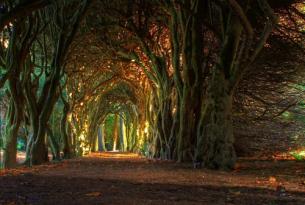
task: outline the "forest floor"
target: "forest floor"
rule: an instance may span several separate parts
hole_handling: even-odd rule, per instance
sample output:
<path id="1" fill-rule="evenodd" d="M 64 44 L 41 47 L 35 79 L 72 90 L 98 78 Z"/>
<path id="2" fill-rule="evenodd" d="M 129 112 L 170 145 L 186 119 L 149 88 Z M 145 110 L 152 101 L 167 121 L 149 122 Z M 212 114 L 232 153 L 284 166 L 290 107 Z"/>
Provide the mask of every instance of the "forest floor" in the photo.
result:
<path id="1" fill-rule="evenodd" d="M 305 162 L 287 161 L 277 161 L 239 160 L 235 170 L 228 172 L 203 169 L 192 169 L 192 164 L 179 164 L 168 161 L 151 160 L 140 157 L 136 154 L 120 153 L 96 153 L 85 157 L 37 166 L 30 168 L 19 168 L 0 172 L 0 204 L 54 204 L 58 205 L 87 204 L 122 204 L 126 205 L 133 204 L 187 204 L 236 205 L 305 205 Z"/>

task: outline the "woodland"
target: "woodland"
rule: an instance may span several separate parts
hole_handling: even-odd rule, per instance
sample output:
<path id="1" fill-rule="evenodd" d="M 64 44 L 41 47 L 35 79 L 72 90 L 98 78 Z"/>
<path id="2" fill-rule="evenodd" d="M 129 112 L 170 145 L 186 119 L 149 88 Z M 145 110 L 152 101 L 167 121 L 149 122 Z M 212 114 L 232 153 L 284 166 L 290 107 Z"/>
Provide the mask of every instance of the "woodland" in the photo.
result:
<path id="1" fill-rule="evenodd" d="M 0 204 L 75 204 L 112 204 L 304 204 L 305 188 L 305 65 L 305 0 L 40 0 L 0 0 L 0 170 Z M 29 183 L 39 185 L 40 189 L 28 188 Z M 75 187 L 83 187 L 83 199 Z M 198 182 L 202 175 L 206 175 L 207 182 Z M 38 194 L 50 189 L 52 194 L 47 195 Z M 117 196 L 117 202 L 113 193 L 129 192 Z M 259 177 L 266 177 L 261 184 L 257 183 Z M 62 190 L 56 192 L 54 186 Z"/>

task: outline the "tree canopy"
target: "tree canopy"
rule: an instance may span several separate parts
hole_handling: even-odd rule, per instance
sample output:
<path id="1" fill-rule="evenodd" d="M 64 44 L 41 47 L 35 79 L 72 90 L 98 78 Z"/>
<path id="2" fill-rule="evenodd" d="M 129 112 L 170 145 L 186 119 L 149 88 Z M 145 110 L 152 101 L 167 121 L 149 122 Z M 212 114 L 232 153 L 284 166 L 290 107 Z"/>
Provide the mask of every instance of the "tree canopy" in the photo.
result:
<path id="1" fill-rule="evenodd" d="M 232 169 L 235 165 L 237 155 L 244 149 L 241 136 L 266 123 L 286 123 L 288 119 L 303 123 L 304 87 L 305 6 L 303 1 L 291 0 L 218 0 L 214 1 L 190 0 L 53 0 L 31 0 L 27 1 L 5 0 L 0 2 L 0 125 L 5 116 L 5 129 L 0 133 L 3 138 L 4 154 L 4 166 L 8 168 L 16 165 L 17 142 L 23 129 L 26 143 L 26 164 L 35 165 L 48 161 L 48 148 L 52 151 L 53 159 L 69 158 L 106 148 L 105 144 L 112 144 L 113 149 L 119 148 L 125 151 L 140 152 L 148 157 L 193 162 L 196 169 L 202 166 L 215 169 Z"/>

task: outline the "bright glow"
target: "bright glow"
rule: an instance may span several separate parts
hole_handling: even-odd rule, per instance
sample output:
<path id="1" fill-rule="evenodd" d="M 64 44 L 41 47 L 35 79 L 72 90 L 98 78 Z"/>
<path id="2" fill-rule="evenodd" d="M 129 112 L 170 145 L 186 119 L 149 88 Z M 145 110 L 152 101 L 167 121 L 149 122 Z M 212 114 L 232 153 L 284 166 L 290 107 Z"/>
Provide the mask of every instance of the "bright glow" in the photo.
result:
<path id="1" fill-rule="evenodd" d="M 72 122 L 72 114 L 70 114 L 72 113 L 68 114 L 67 118 L 68 122 Z"/>
<path id="2" fill-rule="evenodd" d="M 9 44 L 10 43 L 6 40 L 5 42 L 4 40 L 4 47 L 7 48 L 8 48 Z"/>
<path id="3" fill-rule="evenodd" d="M 85 137 L 84 132 L 82 132 L 79 137 L 80 140 L 84 141 L 85 139 Z"/>
<path id="4" fill-rule="evenodd" d="M 148 133 L 149 125 L 148 121 L 145 122 L 144 133 L 147 134 Z"/>
<path id="5" fill-rule="evenodd" d="M 81 132 L 78 136 L 79 147 L 80 149 L 80 154 L 85 155 L 89 154 L 90 152 L 90 148 L 87 137 L 87 132 L 86 132 L 88 128 L 88 125 L 85 121 L 84 126 Z"/>
<path id="6" fill-rule="evenodd" d="M 81 83 L 78 83 L 78 91 L 81 91 L 81 87 L 82 87 Z"/>
<path id="7" fill-rule="evenodd" d="M 303 150 L 301 151 L 291 152 L 291 154 L 294 154 L 304 158 L 305 160 L 305 150 Z"/>
<path id="8" fill-rule="evenodd" d="M 141 135 L 140 134 L 140 132 L 138 128 L 136 134 L 137 132 L 137 136 Z"/>
<path id="9" fill-rule="evenodd" d="M 8 48 L 9 44 L 9 41 L 6 39 L 3 40 L 2 38 L 0 41 L 2 45 L 6 48 Z"/>
<path id="10" fill-rule="evenodd" d="M 174 107 L 172 111 L 172 114 L 176 113 L 176 107 Z"/>

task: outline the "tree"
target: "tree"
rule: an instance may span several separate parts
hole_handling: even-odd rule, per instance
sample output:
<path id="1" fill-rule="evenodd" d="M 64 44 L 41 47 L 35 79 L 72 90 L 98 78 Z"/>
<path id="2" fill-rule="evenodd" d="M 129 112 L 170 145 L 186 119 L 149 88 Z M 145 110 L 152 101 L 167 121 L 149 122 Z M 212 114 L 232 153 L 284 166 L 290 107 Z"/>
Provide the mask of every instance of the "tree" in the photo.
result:
<path id="1" fill-rule="evenodd" d="M 80 2 L 76 1 L 68 2 L 64 1 L 61 5 L 54 1 L 54 6 L 46 8 L 46 9 L 42 15 L 42 21 L 46 22 L 52 19 L 52 23 L 48 31 L 49 36 L 52 41 L 53 51 L 50 65 L 50 69 L 48 69 L 49 63 L 41 66 L 46 66 L 44 71 L 45 73 L 46 79 L 42 88 L 41 94 L 39 96 L 35 93 L 31 92 L 31 87 L 33 87 L 33 82 L 27 80 L 28 86 L 26 91 L 27 97 L 27 103 L 30 115 L 33 134 L 29 140 L 27 150 L 27 161 L 31 164 L 40 164 L 48 160 L 45 142 L 46 127 L 54 106 L 59 96 L 58 88 L 59 89 L 61 76 L 63 72 L 65 59 L 70 45 L 73 39 L 88 5 L 88 1 L 85 0 Z M 69 9 L 70 13 L 65 9 Z M 44 59 L 48 59 L 47 55 Z M 33 72 L 32 69 L 29 73 Z"/>
<path id="2" fill-rule="evenodd" d="M 22 91 L 24 84 L 25 77 L 22 72 L 24 67 L 26 63 L 26 60 L 33 38 L 31 35 L 35 36 L 35 26 L 33 29 L 32 19 L 28 19 L 28 20 L 12 26 L 12 32 L 10 36 L 8 49 L 7 50 L 7 57 L 5 62 L 8 84 L 8 90 L 10 98 L 9 106 L 7 115 L 7 119 L 4 148 L 4 168 L 10 168 L 16 166 L 17 139 L 18 131 L 19 131 L 20 125 L 24 117 L 24 105 L 25 97 Z"/>

